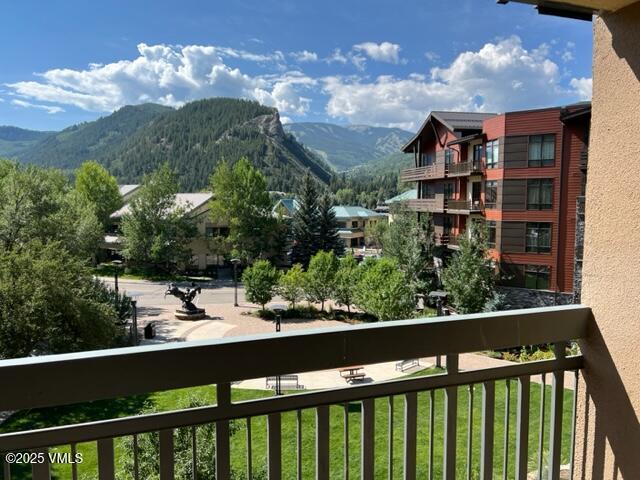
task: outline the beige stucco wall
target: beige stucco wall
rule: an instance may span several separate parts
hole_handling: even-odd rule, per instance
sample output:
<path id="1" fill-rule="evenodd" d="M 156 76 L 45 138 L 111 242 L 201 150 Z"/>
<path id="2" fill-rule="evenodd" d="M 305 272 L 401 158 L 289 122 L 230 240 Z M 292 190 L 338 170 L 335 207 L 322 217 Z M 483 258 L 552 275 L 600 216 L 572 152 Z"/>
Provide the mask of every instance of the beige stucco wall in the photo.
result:
<path id="1" fill-rule="evenodd" d="M 582 301 L 593 309 L 594 318 L 588 339 L 581 344 L 587 363 L 579 393 L 576 458 L 576 479 L 640 479 L 640 427 L 638 421 L 640 410 L 640 188 L 640 53 L 640 1 L 631 6 L 598 19 L 594 23 L 594 88 L 586 202 L 586 223 Z"/>

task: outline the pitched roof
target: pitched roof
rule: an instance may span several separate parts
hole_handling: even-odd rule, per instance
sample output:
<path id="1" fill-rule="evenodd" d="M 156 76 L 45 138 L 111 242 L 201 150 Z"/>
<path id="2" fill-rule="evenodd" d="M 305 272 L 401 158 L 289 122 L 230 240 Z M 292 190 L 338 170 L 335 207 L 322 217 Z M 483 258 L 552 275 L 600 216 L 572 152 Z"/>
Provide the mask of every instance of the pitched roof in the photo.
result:
<path id="1" fill-rule="evenodd" d="M 284 208 L 289 216 L 293 216 L 296 210 L 297 211 L 300 206 L 299 202 L 294 198 L 283 198 L 277 201 L 272 209 L 272 213 L 277 213 L 282 208 Z"/>
<path id="2" fill-rule="evenodd" d="M 174 206 L 176 208 L 184 208 L 188 209 L 187 213 L 191 213 L 209 201 L 214 196 L 210 193 L 179 193 L 175 195 Z M 130 209 L 130 203 L 127 204 L 109 216 L 112 218 L 117 219 L 129 213 Z"/>
<path id="3" fill-rule="evenodd" d="M 139 188 L 141 186 L 138 184 L 127 184 L 123 185 L 119 185 L 119 192 L 121 196 L 125 196 Z"/>
<path id="4" fill-rule="evenodd" d="M 411 145 L 421 136 L 427 125 L 435 119 L 451 131 L 466 131 L 473 130 L 482 131 L 483 121 L 497 115 L 496 113 L 473 112 L 458 112 L 432 111 L 423 123 L 416 134 L 403 146 L 401 150 L 406 153 L 411 153 L 407 151 Z"/>
<path id="5" fill-rule="evenodd" d="M 412 189 L 404 192 L 396 196 L 386 200 L 384 203 L 388 205 L 389 204 L 405 201 L 410 200 L 417 199 L 417 189 Z"/>
<path id="6" fill-rule="evenodd" d="M 333 211 L 337 218 L 347 218 L 356 217 L 365 218 L 380 217 L 385 215 L 366 208 L 358 206 L 334 206 Z"/>

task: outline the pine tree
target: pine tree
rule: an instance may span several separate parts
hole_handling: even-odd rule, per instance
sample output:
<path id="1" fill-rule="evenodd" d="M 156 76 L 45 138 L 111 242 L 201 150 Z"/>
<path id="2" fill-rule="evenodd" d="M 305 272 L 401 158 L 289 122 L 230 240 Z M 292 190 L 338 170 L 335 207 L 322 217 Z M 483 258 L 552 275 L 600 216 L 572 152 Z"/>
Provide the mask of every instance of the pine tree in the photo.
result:
<path id="1" fill-rule="evenodd" d="M 315 185 L 308 171 L 303 180 L 301 192 L 298 197 L 299 207 L 294 214 L 291 228 L 292 244 L 292 262 L 301 264 L 307 268 L 311 257 L 320 249 L 318 242 L 319 222 L 318 199 L 318 193 Z"/>
<path id="2" fill-rule="evenodd" d="M 344 252 L 344 243 L 340 238 L 338 232 L 338 225 L 335 213 L 333 209 L 334 204 L 331 195 L 325 194 L 320 199 L 318 207 L 318 241 L 319 249 L 325 251 L 332 251 L 338 256 L 342 256 Z"/>

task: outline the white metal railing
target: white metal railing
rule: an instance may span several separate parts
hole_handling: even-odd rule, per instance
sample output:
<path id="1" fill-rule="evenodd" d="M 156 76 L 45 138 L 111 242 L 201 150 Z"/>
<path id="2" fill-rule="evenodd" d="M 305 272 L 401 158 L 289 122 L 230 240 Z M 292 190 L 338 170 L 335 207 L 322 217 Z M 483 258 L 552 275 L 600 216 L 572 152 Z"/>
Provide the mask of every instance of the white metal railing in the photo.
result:
<path id="1" fill-rule="evenodd" d="M 315 409 L 315 479 L 329 479 L 331 457 L 339 453 L 330 444 L 329 407 L 344 406 L 344 477 L 349 476 L 349 402 L 360 403 L 360 473 L 363 480 L 376 478 L 375 467 L 384 453 L 376 449 L 375 400 L 387 398 L 392 412 L 394 395 L 404 396 L 403 478 L 416 479 L 417 432 L 417 393 L 426 391 L 431 397 L 430 409 L 429 478 L 440 468 L 445 479 L 456 479 L 459 389 L 468 387 L 469 412 L 473 412 L 474 385 L 481 386 L 480 479 L 494 478 L 494 427 L 496 411 L 495 381 L 506 380 L 517 384 L 517 409 L 514 446 L 509 438 L 508 414 L 506 418 L 504 479 L 509 471 L 509 448 L 515 448 L 515 479 L 527 479 L 529 456 L 530 379 L 532 375 L 552 375 L 547 462 L 550 479 L 559 479 L 565 371 L 577 371 L 583 366 L 582 356 L 564 357 L 566 341 L 585 337 L 590 310 L 581 305 L 391 322 L 307 331 L 169 344 L 0 361 L 0 412 L 71 404 L 186 387 L 216 384 L 216 405 L 35 430 L 0 434 L 0 452 L 30 451 L 45 452 L 52 446 L 71 445 L 72 452 L 80 442 L 97 442 L 99 480 L 115 478 L 114 438 L 158 431 L 160 479 L 174 479 L 174 429 L 215 423 L 215 467 L 217 480 L 231 479 L 229 421 L 244 420 L 250 432 L 252 418 L 266 415 L 267 465 L 268 479 L 283 479 L 281 414 L 297 411 L 297 438 L 286 440 L 296 442 L 297 478 L 302 478 L 301 409 Z M 231 383 L 242 380 L 368 364 L 446 354 L 447 373 L 235 402 L 231 401 Z M 478 370 L 460 371 L 457 364 L 460 353 L 544 343 L 556 344 L 556 359 Z M 443 457 L 441 465 L 434 465 L 434 391 L 444 391 Z M 466 478 L 472 478 L 472 423 L 468 420 Z M 33 479 L 50 479 L 49 465 L 38 464 L 33 467 Z M 389 452 L 393 451 L 393 427 L 387 430 Z M 3 466 L 6 480 L 13 478 L 8 463 Z M 245 449 L 252 452 L 251 434 L 247 434 Z M 540 442 L 544 441 L 544 416 L 540 423 Z M 542 467 L 543 445 L 539 443 L 538 462 Z M 247 461 L 247 478 L 253 478 L 251 461 Z M 394 463 L 390 459 L 389 477 Z"/>

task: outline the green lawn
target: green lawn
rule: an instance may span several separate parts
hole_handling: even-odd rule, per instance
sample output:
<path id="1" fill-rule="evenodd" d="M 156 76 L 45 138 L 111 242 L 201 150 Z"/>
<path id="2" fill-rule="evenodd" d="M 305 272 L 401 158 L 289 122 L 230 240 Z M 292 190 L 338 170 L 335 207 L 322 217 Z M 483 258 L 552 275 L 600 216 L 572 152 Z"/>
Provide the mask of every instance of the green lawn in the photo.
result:
<path id="1" fill-rule="evenodd" d="M 97 402 L 81 406 L 36 410 L 17 414 L 0 428 L 0 432 L 12 431 L 130 415 L 139 412 L 148 401 L 161 410 L 171 410 L 184 403 L 185 396 L 194 394 L 210 403 L 215 403 L 215 387 L 199 387 L 130 398 L 125 400 Z M 376 478 L 386 478 L 387 468 L 388 399 L 376 399 Z M 282 453 L 283 479 L 295 478 L 296 466 L 296 413 L 290 412 L 282 415 Z M 343 406 L 335 406 L 330 409 L 331 478 L 343 478 Z M 424 478 L 428 471 L 429 429 L 428 425 L 430 396 L 428 392 L 418 394 L 418 478 Z M 315 470 L 315 410 L 306 410 L 302 412 L 303 458 L 303 478 L 313 478 Z M 501 477 L 503 460 L 505 385 L 503 381 L 496 384 L 496 398 L 494 460 L 495 475 Z M 460 387 L 459 392 L 457 454 L 458 477 L 463 479 L 466 471 L 466 455 L 468 387 Z M 349 461 L 351 478 L 359 478 L 359 450 L 360 404 L 352 403 L 349 409 Z M 404 422 L 403 396 L 394 397 L 394 471 L 393 478 L 402 478 L 403 435 Z M 541 387 L 536 384 L 531 384 L 530 435 L 530 471 L 537 468 L 539 408 Z M 266 443 L 266 417 L 252 418 L 253 471 L 261 471 L 265 465 Z M 435 478 L 441 478 L 444 392 L 436 391 L 435 400 L 436 414 L 434 452 Z M 238 472 L 244 472 L 246 468 L 246 422 L 238 421 L 236 432 L 231 439 L 232 468 Z M 481 416 L 481 385 L 476 385 L 475 390 L 473 425 L 473 471 L 479 472 L 480 424 Z M 96 470 L 97 464 L 95 443 L 78 445 L 78 451 L 84 454 L 84 462 L 79 467 L 80 478 L 88 479 L 97 478 Z M 573 392 L 565 389 L 563 427 L 562 462 L 567 464 L 569 456 L 571 416 Z M 516 399 L 516 383 L 512 380 L 510 410 L 509 478 L 513 477 L 515 451 Z M 238 401 L 270 396 L 271 392 L 252 390 L 232 389 L 233 400 Z M 70 478 L 70 467 L 56 465 L 53 471 L 56 478 Z M 551 389 L 547 387 L 545 442 L 548 442 L 548 425 Z M 116 443 L 116 463 L 122 463 L 122 458 L 126 453 L 119 438 Z M 119 478 L 125 478 L 118 464 Z M 26 473 L 15 478 L 31 478 Z M 68 447 L 60 450 L 68 451 Z"/>

